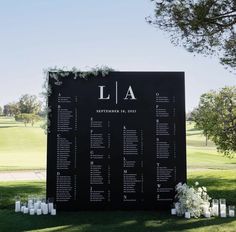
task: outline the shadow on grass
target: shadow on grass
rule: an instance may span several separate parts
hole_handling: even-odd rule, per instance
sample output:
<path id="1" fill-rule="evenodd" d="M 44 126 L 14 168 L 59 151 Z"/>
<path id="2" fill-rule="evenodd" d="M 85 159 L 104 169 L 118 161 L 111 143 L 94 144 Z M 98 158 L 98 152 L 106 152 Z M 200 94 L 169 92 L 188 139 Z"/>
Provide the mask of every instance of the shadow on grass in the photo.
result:
<path id="1" fill-rule="evenodd" d="M 182 218 L 174 217 L 170 216 L 169 212 L 137 211 L 110 211 L 112 212 L 101 211 L 93 212 L 89 211 L 73 213 L 59 213 L 56 217 L 48 216 L 33 216 L 20 214 L 16 214 L 8 210 L 0 211 L 1 219 L 0 225 L 2 232 L 9 231 L 19 232 L 22 231 L 63 231 L 67 232 L 76 231 L 90 232 L 97 231 L 109 232 L 114 231 L 125 231 L 129 232 L 136 231 L 134 232 L 143 231 L 181 231 L 196 228 L 212 227 L 217 228 L 228 224 L 236 219 L 231 218 L 221 219 L 222 218 L 202 219 L 196 219 L 186 220 Z M 12 221 L 19 222 L 13 225 Z M 236 220 L 235 225 L 236 227 Z"/>
<path id="2" fill-rule="evenodd" d="M 18 128 L 20 126 L 0 126 L 0 129 L 2 129 L 5 128 L 3 129 L 10 128 Z"/>
<path id="3" fill-rule="evenodd" d="M 4 203 L 7 208 L 11 205 L 11 209 L 4 209 L 0 210 L 0 231 L 3 232 L 40 231 L 38 232 L 52 231 L 75 232 L 73 231 L 92 232 L 98 231 L 107 232 L 116 232 L 120 231 L 129 232 L 135 232 L 150 231 L 154 232 L 161 231 L 169 231 L 169 232 L 190 230 L 211 231 L 221 231 L 222 227 L 224 231 L 235 231 L 236 226 L 236 222 L 235 218 L 226 218 L 196 219 L 186 220 L 182 218 L 175 217 L 171 217 L 169 211 L 98 211 L 94 212 L 90 211 L 70 212 L 59 212 L 55 217 L 46 215 L 40 216 L 36 216 L 24 215 L 20 213 L 14 213 L 12 202 L 12 200 L 17 194 L 26 199 L 28 195 L 41 195 L 45 193 L 45 182 L 36 182 L 28 183 L 17 182 L 11 183 L 10 182 L 6 184 L 0 183 L 0 192 L 6 196 Z M 235 181 L 232 177 L 231 179 L 222 178 L 218 175 L 211 174 L 205 175 L 196 174 L 188 179 L 188 183 L 193 185 L 196 180 L 202 185 L 206 186 L 210 195 L 214 198 L 226 198 L 228 203 L 232 204 L 236 204 L 236 188 Z"/>
<path id="4" fill-rule="evenodd" d="M 207 187 L 208 193 L 212 198 L 218 198 L 216 199 L 223 198 L 227 199 L 227 203 L 236 205 L 236 180 L 234 179 L 229 179 L 217 177 L 212 177 L 200 175 L 196 175 L 196 176 L 188 178 L 188 184 L 193 185 L 197 180 L 201 186 L 203 186 Z M 222 170 L 220 171 L 219 169 L 219 172 L 223 172 Z"/>
<path id="5" fill-rule="evenodd" d="M 202 132 L 200 130 L 194 127 L 190 129 L 187 129 L 187 131 L 198 131 Z"/>
<path id="6" fill-rule="evenodd" d="M 202 133 L 200 132 L 192 133 L 188 133 L 187 131 L 186 136 L 193 136 L 198 135 L 202 135 Z M 187 130 L 190 131 L 192 130 Z"/>
<path id="7" fill-rule="evenodd" d="M 1 124 L 23 124 L 23 123 L 15 121 L 2 121 L 0 123 Z M 0 119 L 1 120 L 1 118 Z"/>
<path id="8" fill-rule="evenodd" d="M 27 201 L 29 195 L 45 195 L 45 182 L 31 182 L 33 183 L 25 182 L 18 182 L 20 183 L 14 182 L 10 183 L 12 182 L 3 183 L 5 182 L 0 182 L 0 207 L 1 209 L 12 208 L 14 204 L 15 198 L 17 196 L 19 196 L 23 201 Z"/>
<path id="9" fill-rule="evenodd" d="M 206 145 L 204 141 L 199 141 L 188 139 L 187 138 L 187 142 L 188 146 L 192 146 L 201 148 L 202 149 L 212 148 L 216 146 L 215 145 L 212 141 L 208 141 L 208 145 Z"/>

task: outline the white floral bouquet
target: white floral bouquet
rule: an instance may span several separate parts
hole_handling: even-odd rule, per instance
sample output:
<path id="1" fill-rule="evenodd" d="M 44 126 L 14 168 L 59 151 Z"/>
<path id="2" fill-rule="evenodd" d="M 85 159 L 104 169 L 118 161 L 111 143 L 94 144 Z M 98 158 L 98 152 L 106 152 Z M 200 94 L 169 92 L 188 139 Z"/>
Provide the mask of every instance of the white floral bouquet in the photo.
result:
<path id="1" fill-rule="evenodd" d="M 176 189 L 177 194 L 176 195 L 177 202 L 175 203 L 176 213 L 180 216 L 185 214 L 185 212 L 189 212 L 191 216 L 197 218 L 205 214 L 206 211 L 210 211 L 210 199 L 211 199 L 207 193 L 207 191 L 206 187 L 197 187 L 200 183 L 196 182 L 195 187 L 191 187 L 186 184 L 182 184 L 182 183 L 177 184 Z"/>

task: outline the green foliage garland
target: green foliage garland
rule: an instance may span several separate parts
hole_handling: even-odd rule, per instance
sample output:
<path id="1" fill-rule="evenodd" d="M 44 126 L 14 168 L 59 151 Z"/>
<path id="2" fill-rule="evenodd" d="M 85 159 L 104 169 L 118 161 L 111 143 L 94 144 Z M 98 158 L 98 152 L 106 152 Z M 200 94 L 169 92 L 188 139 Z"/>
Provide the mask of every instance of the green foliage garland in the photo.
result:
<path id="1" fill-rule="evenodd" d="M 50 123 L 49 116 L 52 111 L 50 107 L 48 105 L 48 98 L 51 94 L 52 93 L 52 89 L 50 85 L 49 84 L 49 73 L 51 77 L 58 81 L 59 80 L 59 76 L 63 78 L 64 78 L 68 77 L 72 72 L 74 75 L 74 79 L 81 78 L 87 80 L 94 77 L 98 77 L 99 76 L 104 77 L 108 76 L 110 72 L 114 71 L 115 70 L 107 66 L 97 66 L 85 71 L 83 71 L 74 67 L 70 70 L 66 67 L 61 68 L 55 67 L 50 67 L 46 69 L 43 70 L 44 75 L 44 79 L 43 90 L 42 94 L 45 100 L 46 106 L 45 112 L 46 114 L 46 121 L 44 125 L 41 127 L 45 130 L 45 134 L 50 133 L 49 127 L 50 129 Z"/>

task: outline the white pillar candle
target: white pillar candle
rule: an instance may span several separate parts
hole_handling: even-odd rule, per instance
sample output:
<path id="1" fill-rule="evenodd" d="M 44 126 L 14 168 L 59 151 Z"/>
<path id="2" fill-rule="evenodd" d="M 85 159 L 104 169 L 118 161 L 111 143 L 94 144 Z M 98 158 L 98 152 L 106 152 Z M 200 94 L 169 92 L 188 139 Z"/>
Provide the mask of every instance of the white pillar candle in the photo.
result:
<path id="1" fill-rule="evenodd" d="M 217 205 L 213 205 L 212 208 L 212 215 L 215 216 L 219 216 L 219 206 Z"/>
<path id="2" fill-rule="evenodd" d="M 235 206 L 231 205 L 228 206 L 229 217 L 234 217 L 235 215 Z"/>
<path id="3" fill-rule="evenodd" d="M 28 200 L 28 207 L 29 209 L 33 208 L 33 200 L 29 199 L 31 200 Z"/>
<path id="4" fill-rule="evenodd" d="M 220 211 L 226 211 L 226 205 L 220 205 Z"/>
<path id="5" fill-rule="evenodd" d="M 38 207 L 39 208 L 41 208 L 41 203 L 43 203 L 39 200 L 37 201 Z"/>
<path id="6" fill-rule="evenodd" d="M 219 216 L 219 200 L 217 199 L 212 199 L 212 215 L 215 216 Z"/>
<path id="7" fill-rule="evenodd" d="M 20 201 L 16 201 L 15 204 L 15 212 L 20 212 L 21 210 L 21 205 Z"/>
<path id="8" fill-rule="evenodd" d="M 44 202 L 41 202 L 41 207 L 40 207 L 42 210 L 42 212 L 45 204 Z"/>
<path id="9" fill-rule="evenodd" d="M 220 214 L 221 217 L 224 218 L 226 217 L 226 211 L 221 211 Z"/>
<path id="10" fill-rule="evenodd" d="M 226 205 L 221 205 L 220 208 L 220 216 L 222 217 L 226 217 Z"/>
<path id="11" fill-rule="evenodd" d="M 22 213 L 27 214 L 29 213 L 29 208 L 25 207 L 24 210 L 25 211 Z"/>
<path id="12" fill-rule="evenodd" d="M 42 214 L 42 210 L 41 209 L 37 209 L 37 215 L 41 215 Z"/>
<path id="13" fill-rule="evenodd" d="M 229 217 L 234 217 L 235 215 L 235 211 L 233 210 L 229 210 Z"/>
<path id="14" fill-rule="evenodd" d="M 210 212 L 208 211 L 207 210 L 204 214 L 204 215 L 206 218 L 210 218 L 211 216 Z"/>
<path id="15" fill-rule="evenodd" d="M 53 208 L 53 203 L 48 203 L 48 210 L 50 214 L 51 212 L 51 211 Z"/>
<path id="16" fill-rule="evenodd" d="M 186 219 L 190 219 L 191 218 L 190 213 L 191 212 L 185 212 L 185 217 Z"/>
<path id="17" fill-rule="evenodd" d="M 30 215 L 34 215 L 35 213 L 35 211 L 32 207 L 30 210 Z"/>
<path id="18" fill-rule="evenodd" d="M 42 214 L 45 206 L 45 203 L 43 202 L 42 201 L 41 206 Z"/>
<path id="19" fill-rule="evenodd" d="M 37 202 L 35 203 L 34 204 L 34 208 L 36 214 L 37 210 L 39 207 L 39 206 Z"/>
<path id="20" fill-rule="evenodd" d="M 220 215 L 222 211 L 223 215 L 226 214 L 226 200 L 224 199 L 220 199 Z"/>
<path id="21" fill-rule="evenodd" d="M 21 206 L 21 211 L 23 214 L 25 206 Z"/>
<path id="22" fill-rule="evenodd" d="M 48 204 L 44 204 L 42 210 L 42 211 L 44 215 L 48 214 Z"/>
<path id="23" fill-rule="evenodd" d="M 176 215 L 176 210 L 177 209 L 173 208 L 171 210 L 171 215 Z"/>
<path id="24" fill-rule="evenodd" d="M 182 216 L 182 214 L 180 210 L 180 203 L 178 202 L 174 204 L 176 211 L 176 215 L 178 216 Z"/>
<path id="25" fill-rule="evenodd" d="M 56 215 L 56 209 L 51 209 L 51 215 Z"/>

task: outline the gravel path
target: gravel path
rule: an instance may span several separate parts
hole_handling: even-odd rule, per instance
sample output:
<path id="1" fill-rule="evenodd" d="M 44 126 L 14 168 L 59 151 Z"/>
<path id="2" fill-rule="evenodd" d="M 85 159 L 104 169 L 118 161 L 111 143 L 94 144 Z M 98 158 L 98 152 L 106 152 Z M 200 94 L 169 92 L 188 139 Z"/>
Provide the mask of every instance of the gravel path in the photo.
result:
<path id="1" fill-rule="evenodd" d="M 8 181 L 17 181 L 34 180 L 46 180 L 46 171 L 44 170 L 28 170 L 26 171 L 4 171 L 0 172 L 0 180 L 1 182 Z"/>

